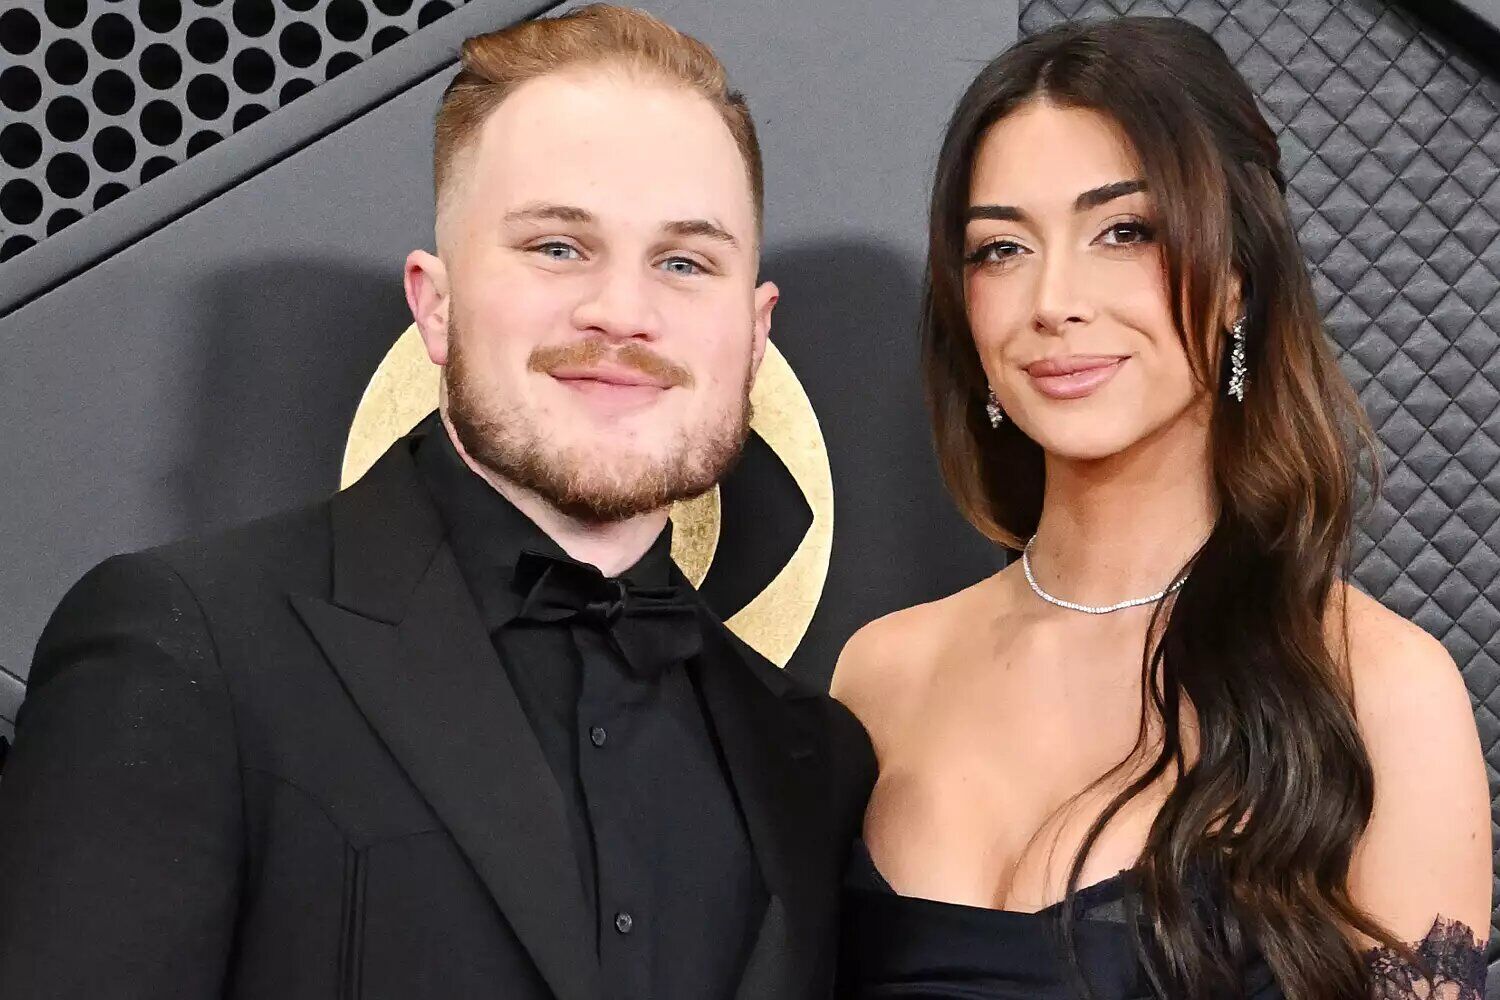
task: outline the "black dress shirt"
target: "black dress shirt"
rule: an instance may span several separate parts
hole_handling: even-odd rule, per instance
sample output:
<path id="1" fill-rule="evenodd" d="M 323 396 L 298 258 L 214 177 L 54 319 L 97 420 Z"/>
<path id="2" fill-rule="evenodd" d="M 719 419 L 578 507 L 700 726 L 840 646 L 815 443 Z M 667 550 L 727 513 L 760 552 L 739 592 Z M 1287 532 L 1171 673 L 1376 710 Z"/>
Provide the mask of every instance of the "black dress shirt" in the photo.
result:
<path id="1" fill-rule="evenodd" d="M 579 887 L 594 918 L 595 939 L 579 943 L 580 961 L 597 957 L 607 996 L 625 998 L 703 998 L 731 996 L 766 904 L 766 895 L 715 739 L 688 663 L 671 664 L 659 677 L 636 677 L 600 627 L 577 622 L 544 624 L 515 620 L 525 596 L 514 583 L 515 562 L 525 549 L 561 557 L 565 554 L 542 530 L 463 463 L 442 425 L 435 420 L 415 456 L 421 476 L 444 522 L 459 569 L 561 791 L 578 860 Z M 636 586 L 661 587 L 673 584 L 669 526 L 624 578 Z"/>

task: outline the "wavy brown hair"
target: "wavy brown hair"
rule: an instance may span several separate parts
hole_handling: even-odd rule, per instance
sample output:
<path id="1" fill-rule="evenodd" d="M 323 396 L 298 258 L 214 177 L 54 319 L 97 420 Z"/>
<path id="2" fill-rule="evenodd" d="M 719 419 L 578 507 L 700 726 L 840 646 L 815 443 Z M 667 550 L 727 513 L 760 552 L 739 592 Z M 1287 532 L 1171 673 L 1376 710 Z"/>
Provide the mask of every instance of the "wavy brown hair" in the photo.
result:
<path id="1" fill-rule="evenodd" d="M 1039 523 L 1045 475 L 1043 451 L 1010 421 L 992 430 L 982 406 L 988 387 L 967 319 L 962 242 L 976 150 L 989 127 L 1029 102 L 1092 110 L 1116 123 L 1134 152 L 1154 206 L 1173 316 L 1197 381 L 1215 399 L 1210 425 L 1212 477 L 1221 511 L 1174 600 L 1156 606 L 1143 655 L 1141 723 L 1133 753 L 1099 780 L 1129 779 L 1087 833 L 1069 871 L 1068 897 L 1074 896 L 1085 859 L 1106 826 L 1130 800 L 1164 778 L 1172 783 L 1140 857 L 1142 956 L 1161 995 L 1195 997 L 1239 996 L 1250 949 L 1259 949 L 1292 1000 L 1352 1000 L 1368 996 L 1364 966 L 1346 934 L 1352 929 L 1400 950 L 1392 935 L 1352 902 L 1347 885 L 1352 853 L 1372 814 L 1373 772 L 1355 720 L 1345 646 L 1331 640 L 1340 610 L 1361 455 L 1373 440 L 1357 400 L 1331 354 L 1285 201 L 1278 144 L 1246 85 L 1211 36 L 1186 22 L 1161 18 L 1124 18 L 1058 27 L 1032 37 L 987 65 L 961 99 L 946 131 L 933 188 L 922 361 L 937 452 L 946 482 L 966 518 L 993 540 L 1018 549 Z M 1224 396 L 1226 310 L 1238 289 L 1245 315 L 1249 380 L 1243 404 Z M 1203 920 L 1203 899 L 1215 901 L 1218 919 Z M 1184 728 L 1195 719 L 1196 745 L 1184 745 Z"/>

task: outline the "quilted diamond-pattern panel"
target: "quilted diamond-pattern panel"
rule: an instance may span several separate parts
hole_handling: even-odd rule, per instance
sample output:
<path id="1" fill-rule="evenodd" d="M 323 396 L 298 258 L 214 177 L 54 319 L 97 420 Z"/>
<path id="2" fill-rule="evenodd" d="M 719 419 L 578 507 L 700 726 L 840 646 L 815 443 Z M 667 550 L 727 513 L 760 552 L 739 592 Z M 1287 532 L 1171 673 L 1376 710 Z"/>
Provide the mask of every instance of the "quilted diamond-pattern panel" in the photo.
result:
<path id="1" fill-rule="evenodd" d="M 1387 452 L 1385 489 L 1356 540 L 1356 578 L 1368 592 L 1441 639 L 1465 673 L 1489 766 L 1496 843 L 1500 843 L 1500 482 L 1500 190 L 1500 83 L 1420 28 L 1396 6 L 1375 0 L 1028 0 L 1021 9 L 1022 36 L 1064 20 L 1128 14 L 1182 17 L 1212 32 L 1249 81 L 1280 140 L 1291 205 L 1328 327 Z M 1494 934 L 1489 958 L 1500 959 L 1500 933 Z"/>

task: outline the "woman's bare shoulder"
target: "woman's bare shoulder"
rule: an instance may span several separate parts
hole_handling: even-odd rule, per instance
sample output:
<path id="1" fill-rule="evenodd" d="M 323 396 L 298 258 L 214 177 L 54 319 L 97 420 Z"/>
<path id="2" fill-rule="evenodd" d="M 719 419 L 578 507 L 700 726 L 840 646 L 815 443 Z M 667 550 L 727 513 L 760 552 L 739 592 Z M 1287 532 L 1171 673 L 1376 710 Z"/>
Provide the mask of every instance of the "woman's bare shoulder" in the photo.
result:
<path id="1" fill-rule="evenodd" d="M 1347 612 L 1348 661 L 1358 722 L 1375 778 L 1375 809 L 1356 856 L 1350 888 L 1357 902 L 1403 939 L 1416 941 L 1439 919 L 1462 921 L 1477 932 L 1488 925 L 1491 853 L 1488 781 L 1471 701 L 1462 675 L 1443 645 L 1419 627 L 1349 586 L 1343 595 Z"/>
<path id="2" fill-rule="evenodd" d="M 1353 587 L 1345 584 L 1341 594 L 1347 631 L 1347 659 L 1357 711 L 1367 737 L 1379 738 L 1408 733 L 1416 711 L 1434 713 L 1426 721 L 1473 727 L 1472 710 L 1461 673 L 1445 647 L 1425 630 Z"/>
<path id="3" fill-rule="evenodd" d="M 1350 584 L 1343 584 L 1335 596 L 1335 610 L 1341 601 L 1346 618 L 1350 643 L 1351 665 L 1377 670 L 1392 663 L 1411 663 L 1413 654 L 1420 669 L 1449 668 L 1453 663 L 1440 643 L 1422 628 L 1386 607 L 1374 598 Z"/>
<path id="4" fill-rule="evenodd" d="M 861 627 L 846 643 L 836 665 L 831 688 L 832 694 L 860 717 L 872 734 L 887 728 L 884 723 L 914 701 L 914 696 L 929 682 L 933 671 L 946 659 L 944 655 L 982 607 L 993 613 L 1005 590 L 1003 572 L 943 598 L 894 611 Z"/>

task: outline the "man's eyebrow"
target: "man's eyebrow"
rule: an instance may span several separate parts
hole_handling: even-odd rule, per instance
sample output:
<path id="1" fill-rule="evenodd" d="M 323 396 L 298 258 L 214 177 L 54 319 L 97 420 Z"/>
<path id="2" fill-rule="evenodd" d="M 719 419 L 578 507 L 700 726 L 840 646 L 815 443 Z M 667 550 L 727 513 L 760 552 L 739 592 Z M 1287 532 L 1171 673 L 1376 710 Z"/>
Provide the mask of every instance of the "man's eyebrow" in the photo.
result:
<path id="1" fill-rule="evenodd" d="M 585 209 L 568 205 L 545 203 L 538 203 L 525 206 L 511 211 L 506 214 L 503 221 L 508 224 L 521 222 L 544 221 L 554 221 L 581 224 L 589 224 L 595 221 L 594 215 Z"/>
<path id="2" fill-rule="evenodd" d="M 668 222 L 663 227 L 663 232 L 678 237 L 701 237 L 722 243 L 731 248 L 739 248 L 739 241 L 721 226 L 707 219 L 690 219 Z"/>
<path id="3" fill-rule="evenodd" d="M 1074 202 L 1074 212 L 1090 211 L 1118 198 L 1146 190 L 1146 182 L 1139 179 L 1133 179 L 1114 182 L 1088 190 L 1078 195 Z M 1016 222 L 1028 222 L 1030 217 L 1022 210 L 1014 206 L 994 204 L 971 205 L 966 211 L 966 221 L 985 220 Z"/>

